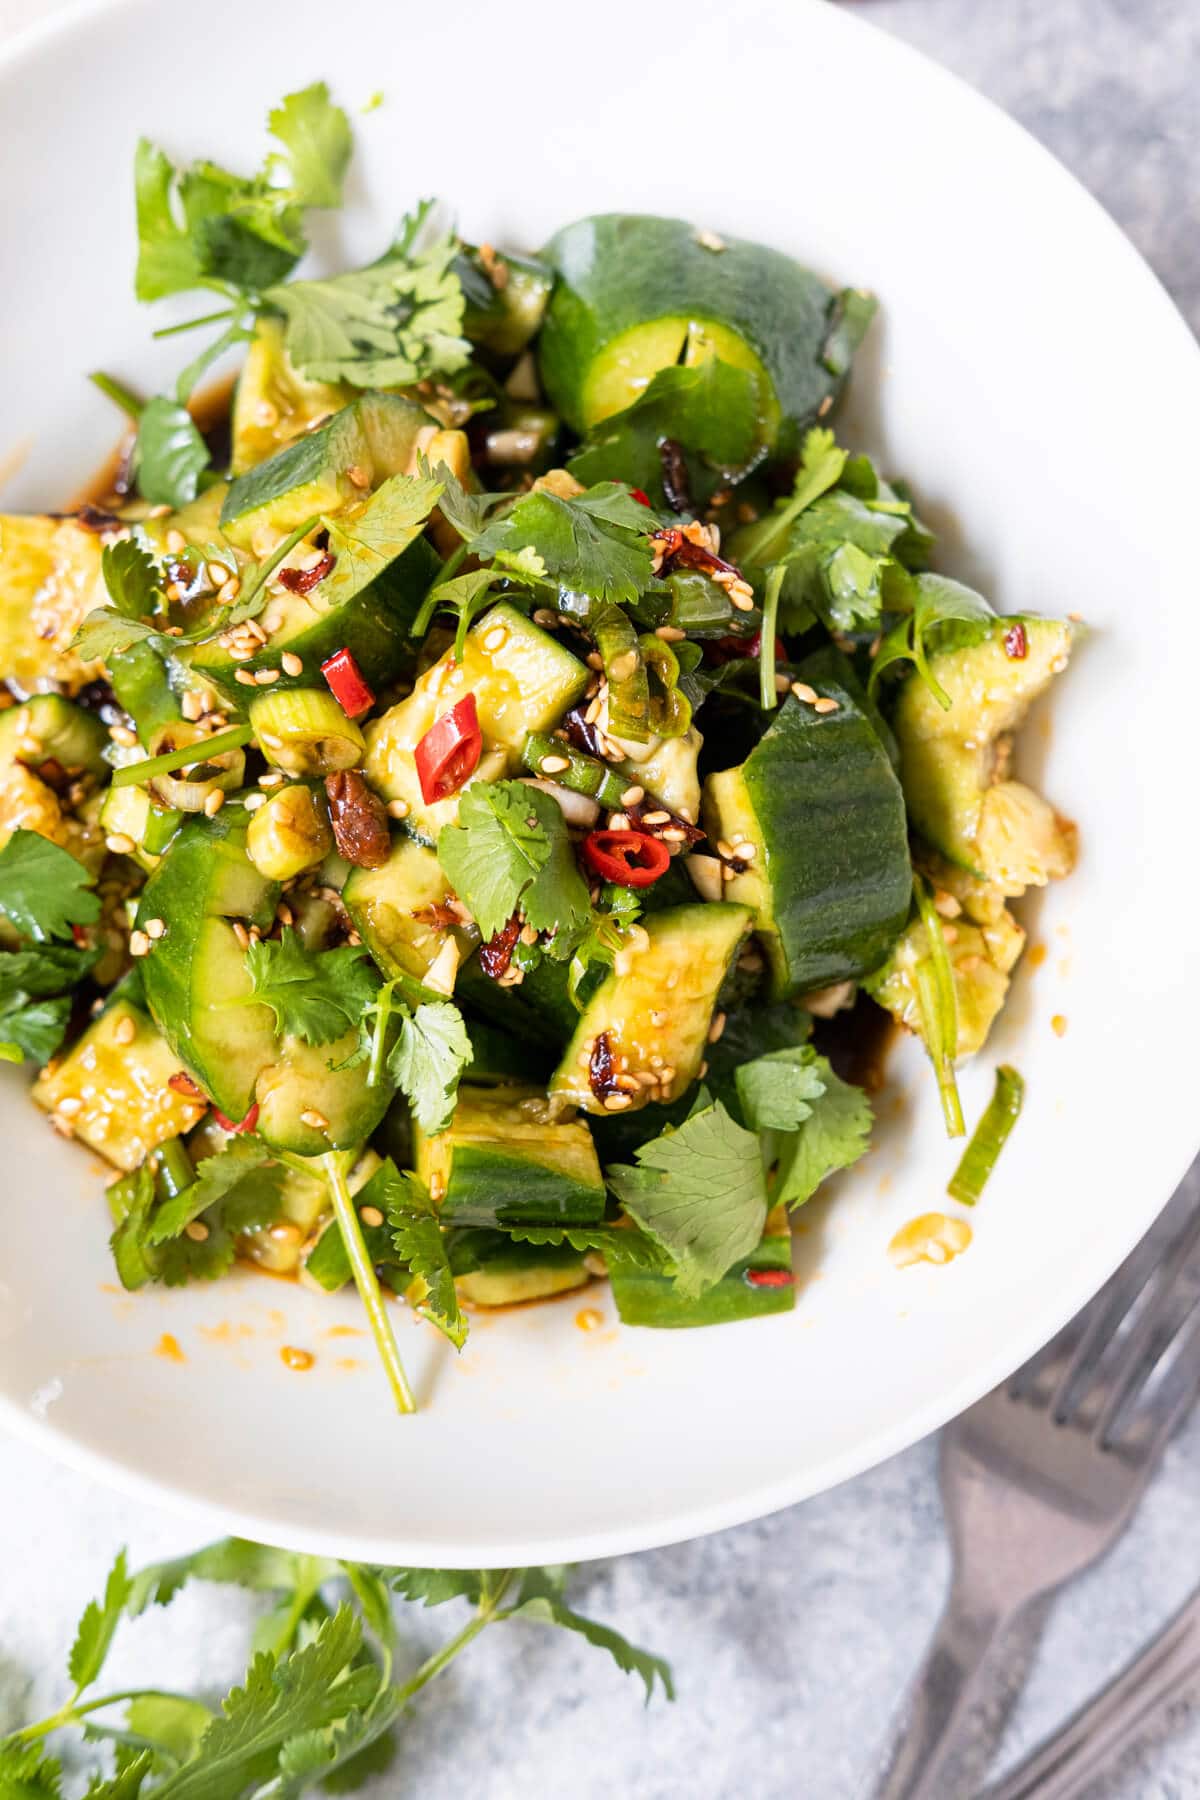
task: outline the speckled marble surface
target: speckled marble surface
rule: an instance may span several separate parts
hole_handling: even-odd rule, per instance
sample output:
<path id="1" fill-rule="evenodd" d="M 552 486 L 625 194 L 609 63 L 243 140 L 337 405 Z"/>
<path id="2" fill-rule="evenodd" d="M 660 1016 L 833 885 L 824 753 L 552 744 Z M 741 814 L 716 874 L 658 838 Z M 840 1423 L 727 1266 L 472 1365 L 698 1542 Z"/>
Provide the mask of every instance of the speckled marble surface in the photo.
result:
<path id="1" fill-rule="evenodd" d="M 848 1799 L 863 1793 L 893 1706 L 920 1655 L 944 1595 L 948 1564 L 935 1478 L 936 1445 L 929 1441 L 839 1490 L 773 1518 L 714 1538 L 581 1571 L 576 1592 L 589 1610 L 672 1657 L 680 1704 L 641 1711 L 635 1690 L 596 1654 L 532 1628 L 486 1637 L 413 1715 L 395 1770 L 374 1789 L 378 1798 L 417 1793 L 512 1800 L 553 1790 L 588 1800 L 619 1794 L 645 1800 Z M 1200 326 L 1200 236 L 1194 227 L 1200 160 L 1196 91 L 1200 70 L 1200 4 L 1195 0 L 858 0 L 858 11 L 947 63 L 1021 119 L 1101 198 L 1154 266 L 1195 328 Z M 123 1540 L 138 1563 L 193 1544 L 189 1524 L 97 1488 L 10 1439 L 0 1440 L 0 1731 L 55 1699 L 72 1622 Z M 1200 1579 L 1195 1522 L 1200 1479 L 1200 1414 L 1175 1444 L 1133 1528 L 1104 1565 L 1071 1589 L 1054 1612 L 1000 1751 L 1001 1764 L 1021 1753 L 1129 1655 Z M 241 1669 L 249 1604 L 198 1592 L 138 1626 L 115 1673 L 220 1684 Z M 1194 1702 L 1093 1790 L 1095 1800 L 1200 1800 L 1200 1710 Z M 0 0 L 0 38 L 54 8 L 47 0 Z M 435 1614 L 411 1619 L 414 1660 L 443 1630 Z"/>

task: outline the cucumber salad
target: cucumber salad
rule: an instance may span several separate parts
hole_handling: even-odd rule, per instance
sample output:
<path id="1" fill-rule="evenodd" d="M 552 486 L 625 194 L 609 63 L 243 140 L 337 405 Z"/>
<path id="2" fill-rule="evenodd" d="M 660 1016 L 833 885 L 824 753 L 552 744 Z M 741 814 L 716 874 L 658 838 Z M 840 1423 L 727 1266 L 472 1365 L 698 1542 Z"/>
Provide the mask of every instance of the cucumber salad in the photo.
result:
<path id="1" fill-rule="evenodd" d="M 606 1277 L 625 1323 L 673 1328 L 742 1320 L 793 1309 L 790 1215 L 868 1149 L 873 1114 L 845 1053 L 886 1013 L 923 1039 L 951 1137 L 965 1133 L 954 1068 L 983 1047 L 1025 940 L 1009 901 L 1071 869 L 1074 829 L 1012 771 L 1014 731 L 1072 651 L 1068 619 L 996 615 L 982 595 L 932 570 L 936 547 L 908 486 L 836 435 L 837 403 L 876 305 L 770 248 L 675 219 L 612 212 L 567 224 L 533 255 L 467 241 L 425 201 L 366 267 L 299 277 L 311 210 L 338 207 L 352 144 L 347 117 L 318 83 L 270 112 L 271 152 L 252 176 L 138 145 L 135 170 L 139 300 L 191 294 L 158 335 L 200 350 L 161 394 L 94 375 L 129 423 L 116 472 L 76 511 L 0 517 L 0 1055 L 38 1068 L 32 1094 L 54 1129 L 104 1159 L 115 1269 L 126 1288 L 220 1278 L 239 1260 L 331 1292 L 356 1283 L 400 1409 L 414 1406 L 392 1329 L 394 1295 L 461 1349 L 472 1311 L 565 1293 Z M 954 1191 L 974 1200 L 1019 1104 L 1019 1077 L 1007 1070 Z M 240 359 L 233 392 L 213 385 L 228 358 Z"/>

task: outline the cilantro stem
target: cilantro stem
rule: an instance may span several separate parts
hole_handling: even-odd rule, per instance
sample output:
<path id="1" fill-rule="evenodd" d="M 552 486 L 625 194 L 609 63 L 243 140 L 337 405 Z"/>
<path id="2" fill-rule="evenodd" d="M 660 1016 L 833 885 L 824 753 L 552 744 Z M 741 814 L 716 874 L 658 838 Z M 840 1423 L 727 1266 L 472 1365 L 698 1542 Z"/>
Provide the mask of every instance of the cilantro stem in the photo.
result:
<path id="1" fill-rule="evenodd" d="M 914 872 L 914 894 L 929 948 L 929 964 L 918 963 L 916 973 L 918 1000 L 922 1012 L 927 1046 L 937 1078 L 947 1135 L 953 1137 L 965 1136 L 965 1125 L 954 1068 L 958 1042 L 958 1009 L 954 974 L 939 915 L 924 880 Z"/>
<path id="2" fill-rule="evenodd" d="M 367 1252 L 358 1217 L 349 1191 L 344 1161 L 337 1152 L 329 1152 L 321 1159 L 329 1186 L 335 1219 L 340 1230 L 356 1286 L 365 1309 L 398 1411 L 403 1415 L 416 1412 L 416 1401 L 406 1376 L 375 1272 Z"/>
<path id="3" fill-rule="evenodd" d="M 760 632 L 760 702 L 763 710 L 773 710 L 778 703 L 775 681 L 776 664 L 775 659 L 776 624 L 782 586 L 786 571 L 786 564 L 778 563 L 772 567 L 767 579 L 763 604 Z"/>
<path id="4" fill-rule="evenodd" d="M 383 985 L 377 996 L 375 1022 L 373 1030 L 366 1085 L 370 1087 L 378 1086 L 384 1076 L 386 1052 L 387 1028 L 391 1016 L 393 995 L 398 982 L 394 980 Z"/>
<path id="5" fill-rule="evenodd" d="M 189 1701 L 191 1697 L 172 1690 L 133 1688 L 119 1691 L 80 1703 L 76 1694 L 45 1719 L 17 1730 L 13 1735 L 21 1741 L 36 1741 L 80 1718 L 113 1705 L 138 1698 L 147 1697 L 177 1701 Z"/>
<path id="6" fill-rule="evenodd" d="M 144 403 L 137 398 L 133 392 L 115 379 L 100 371 L 94 371 L 89 376 L 89 380 L 108 398 L 136 424 L 140 419 Z"/>
<path id="7" fill-rule="evenodd" d="M 468 551 L 468 542 L 464 539 L 444 562 L 438 576 L 435 585 L 439 585 L 452 577 L 464 561 Z"/>
<path id="8" fill-rule="evenodd" d="M 321 523 L 321 517 L 318 513 L 301 523 L 278 545 L 269 558 L 259 564 L 242 588 L 241 596 L 229 610 L 224 619 L 226 625 L 238 623 L 260 611 L 262 606 L 259 596 L 266 582 L 291 550 Z"/>
<path id="9" fill-rule="evenodd" d="M 172 336 L 214 323 L 221 322 L 236 316 L 236 308 L 227 308 L 183 322 L 159 328 L 151 334 L 155 340 Z"/>
<path id="10" fill-rule="evenodd" d="M 405 1704 L 449 1665 L 499 1614 L 501 1603 L 512 1582 L 516 1570 L 489 1572 L 489 1577 L 495 1581 L 495 1587 L 486 1585 L 476 1613 L 460 1631 L 422 1664 L 413 1676 L 397 1690 L 398 1703 Z"/>
<path id="11" fill-rule="evenodd" d="M 158 775 L 169 773 L 184 765 L 206 762 L 217 756 L 236 750 L 250 743 L 253 733 L 249 724 L 231 728 L 154 757 L 123 765 L 114 772 L 112 783 L 114 788 L 135 785 Z"/>

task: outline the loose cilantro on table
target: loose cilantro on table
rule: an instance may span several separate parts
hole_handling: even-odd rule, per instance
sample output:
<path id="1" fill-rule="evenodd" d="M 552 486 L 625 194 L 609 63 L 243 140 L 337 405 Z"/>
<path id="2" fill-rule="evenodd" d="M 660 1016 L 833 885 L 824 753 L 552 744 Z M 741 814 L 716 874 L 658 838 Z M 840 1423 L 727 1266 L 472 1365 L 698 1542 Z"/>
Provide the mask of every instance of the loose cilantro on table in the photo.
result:
<path id="1" fill-rule="evenodd" d="M 265 939 L 249 945 L 244 957 L 253 988 L 249 1001 L 263 1003 L 273 1011 L 278 1035 L 293 1035 L 306 1043 L 316 1045 L 332 1042 L 357 1028 L 365 1010 L 375 1002 L 378 983 L 366 947 L 349 945 L 326 951 L 308 951 L 294 928 L 285 926 L 279 940 Z"/>
<path id="2" fill-rule="evenodd" d="M 43 944 L 54 938 L 71 938 L 73 925 L 95 924 L 100 915 L 100 900 L 92 890 L 94 878 L 76 858 L 56 844 L 30 830 L 18 828 L 0 851 L 0 911 L 21 934 Z"/>
<path id="3" fill-rule="evenodd" d="M 719 1100 L 701 1106 L 683 1124 L 636 1150 L 637 1165 L 612 1165 L 606 1176 L 629 1216 L 671 1257 L 680 1293 L 695 1297 L 714 1284 L 738 1261 L 750 1255 L 760 1240 L 769 1204 L 758 1135 L 738 1124 Z"/>
<path id="4" fill-rule="evenodd" d="M 587 887 L 579 873 L 561 809 L 549 795 L 516 780 L 468 786 L 460 798 L 457 824 L 445 826 L 438 837 L 437 856 L 455 892 L 470 910 L 486 940 L 501 930 L 518 910 L 538 932 L 555 933 L 555 954 L 569 954 L 569 940 L 588 925 L 591 913 Z"/>
<path id="5" fill-rule="evenodd" d="M 568 1603 L 566 1568 L 475 1570 L 390 1569 L 295 1553 L 232 1538 L 129 1574 L 124 1551 L 115 1560 L 101 1598 L 88 1604 L 68 1656 L 69 1697 L 53 1713 L 0 1739 L 0 1792 L 14 1800 L 61 1800 L 62 1768 L 45 1744 L 58 1731 L 78 1732 L 91 1748 L 112 1747 L 114 1775 L 97 1765 L 87 1791 L 92 1800 L 297 1800 L 320 1784 L 345 1793 L 389 1769 L 397 1748 L 397 1727 L 419 1694 L 489 1626 L 515 1620 L 567 1630 L 608 1655 L 619 1670 L 640 1679 L 648 1703 L 657 1690 L 674 1699 L 671 1669 L 663 1659 L 630 1643 L 613 1628 L 583 1615 Z M 245 1589 L 270 1605 L 254 1632 L 254 1652 L 245 1676 L 220 1702 L 155 1686 L 94 1694 L 122 1623 L 142 1616 L 149 1604 L 168 1606 L 191 1580 Z M 398 1670 L 402 1649 L 393 1595 L 424 1608 L 469 1606 L 469 1614 L 452 1634 L 407 1677 Z"/>

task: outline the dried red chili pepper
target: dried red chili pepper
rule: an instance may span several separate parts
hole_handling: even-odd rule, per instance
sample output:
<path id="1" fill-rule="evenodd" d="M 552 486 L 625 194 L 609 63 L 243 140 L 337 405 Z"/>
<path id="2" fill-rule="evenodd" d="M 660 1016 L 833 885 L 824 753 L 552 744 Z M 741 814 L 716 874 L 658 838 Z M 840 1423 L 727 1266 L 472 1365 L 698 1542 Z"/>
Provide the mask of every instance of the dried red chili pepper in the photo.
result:
<path id="1" fill-rule="evenodd" d="M 382 802 L 357 770 L 339 770 L 324 777 L 331 825 L 339 854 L 360 868 L 378 868 L 388 860 L 391 845 L 388 815 Z"/>
<path id="2" fill-rule="evenodd" d="M 751 637 L 741 637 L 731 634 L 706 642 L 704 646 L 707 661 L 720 663 L 737 658 L 756 658 L 760 655 L 762 638 L 760 629 Z M 787 660 L 787 652 L 781 638 L 777 635 L 775 639 L 775 659 L 777 663 Z"/>
<path id="3" fill-rule="evenodd" d="M 657 838 L 669 830 L 683 833 L 685 837 L 672 840 L 677 844 L 686 841 L 689 846 L 703 840 L 706 834 L 703 830 L 673 812 L 668 812 L 668 817 L 650 825 L 645 822 L 645 814 L 659 814 L 668 811 L 651 798 L 622 808 L 631 828 L 638 832 Z"/>
<path id="4" fill-rule="evenodd" d="M 1026 631 L 1022 622 L 1016 620 L 1005 633 L 1003 643 L 1006 655 L 1012 660 L 1022 660 L 1026 658 L 1028 650 L 1028 643 Z"/>
<path id="5" fill-rule="evenodd" d="M 645 492 L 639 487 L 632 487 L 630 491 L 633 498 L 645 506 L 650 507 L 651 503 L 649 498 Z"/>
<path id="6" fill-rule="evenodd" d="M 752 1287 L 767 1288 L 782 1288 L 793 1285 L 793 1276 L 791 1271 L 786 1269 L 747 1269 L 744 1273 L 744 1281 Z"/>
<path id="7" fill-rule="evenodd" d="M 281 585 L 294 594 L 307 595 L 332 571 L 337 557 L 327 550 L 317 563 L 306 569 L 286 566 L 278 571 L 276 578 Z"/>
<path id="8" fill-rule="evenodd" d="M 601 1031 L 594 1040 L 589 1061 L 589 1085 L 596 1098 L 603 1100 L 621 1089 L 616 1077 L 615 1066 L 609 1034 Z"/>
<path id="9" fill-rule="evenodd" d="M 469 693 L 447 712 L 439 717 L 416 745 L 415 762 L 423 798 L 428 805 L 444 799 L 457 792 L 475 771 L 482 753 L 482 739 L 474 693 Z"/>
<path id="10" fill-rule="evenodd" d="M 520 915 L 515 911 L 505 926 L 480 948 L 479 961 L 484 973 L 494 980 L 506 973 L 510 965 L 521 927 Z"/>
<path id="11" fill-rule="evenodd" d="M 215 1107 L 211 1110 L 213 1118 L 222 1129 L 237 1134 L 253 1132 L 256 1126 L 260 1109 L 259 1105 L 256 1101 L 240 1122 L 233 1122 Z"/>
<path id="12" fill-rule="evenodd" d="M 669 846 L 643 831 L 605 829 L 589 833 L 583 840 L 584 859 L 591 871 L 605 881 L 634 888 L 647 888 L 667 872 L 671 859 Z"/>
<path id="13" fill-rule="evenodd" d="M 660 441 L 658 446 L 661 466 L 661 476 L 664 494 L 671 509 L 679 513 L 692 513 L 695 509 L 691 493 L 689 471 L 682 447 L 676 440 L 666 437 Z"/>
<path id="14" fill-rule="evenodd" d="M 374 703 L 375 695 L 363 676 L 353 655 L 348 649 L 342 648 L 321 664 L 321 670 L 333 695 L 348 718 L 355 719 L 369 710 Z"/>
<path id="15" fill-rule="evenodd" d="M 207 1100 L 207 1096 L 190 1075 L 185 1071 L 180 1070 L 174 1073 L 168 1078 L 167 1085 L 175 1093 L 187 1099 L 202 1101 Z"/>

